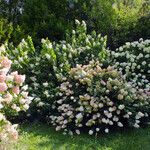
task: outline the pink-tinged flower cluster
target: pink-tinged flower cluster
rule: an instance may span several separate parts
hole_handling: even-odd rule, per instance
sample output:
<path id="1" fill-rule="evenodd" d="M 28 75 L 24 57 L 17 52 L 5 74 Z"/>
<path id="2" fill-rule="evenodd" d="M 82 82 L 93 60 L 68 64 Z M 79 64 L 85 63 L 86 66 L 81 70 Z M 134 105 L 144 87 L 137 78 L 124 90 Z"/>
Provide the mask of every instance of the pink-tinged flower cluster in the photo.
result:
<path id="1" fill-rule="evenodd" d="M 18 95 L 20 92 L 20 90 L 18 86 L 14 86 L 12 89 L 12 92 Z"/>
<path id="2" fill-rule="evenodd" d="M 17 126 L 16 124 L 12 125 L 11 122 L 8 121 L 5 116 L 1 113 L 0 114 L 0 120 L 1 124 L 0 129 L 0 149 L 6 149 L 6 146 L 12 142 L 18 139 L 18 135 Z"/>
<path id="3" fill-rule="evenodd" d="M 20 75 L 16 74 L 14 77 L 14 79 L 17 84 L 21 84 L 24 83 L 25 79 L 25 75 Z"/>
<path id="4" fill-rule="evenodd" d="M 6 91 L 8 89 L 7 84 L 3 82 L 4 83 L 0 83 L 0 91 L 1 93 Z"/>
<path id="5" fill-rule="evenodd" d="M 12 63 L 13 62 L 6 57 L 1 57 L 0 62 L 0 66 L 4 68 L 10 68 Z"/>
<path id="6" fill-rule="evenodd" d="M 78 64 L 76 68 L 72 68 L 70 72 L 70 76 L 58 87 L 58 91 L 56 95 L 57 99 L 54 103 L 53 107 L 56 112 L 56 115 L 52 115 L 50 116 L 52 124 L 56 126 L 56 130 L 62 130 L 72 135 L 74 133 L 78 134 L 82 131 L 88 131 L 89 135 L 96 134 L 103 132 L 108 133 L 112 128 L 116 128 L 131 127 L 139 128 L 143 122 L 149 115 L 146 109 L 141 108 L 149 108 L 150 100 L 148 95 L 143 90 L 139 89 L 139 90 L 135 89 L 128 83 L 124 79 L 121 73 L 113 69 L 113 67 L 101 68 L 101 64 L 99 62 L 91 61 L 89 65 L 79 65 Z"/>
<path id="7" fill-rule="evenodd" d="M 12 138 L 12 140 L 16 140 L 18 137 L 18 133 L 16 129 L 17 126 L 16 125 L 12 125 L 7 119 L 7 117 L 10 117 L 14 115 L 18 114 L 19 111 L 25 111 L 29 108 L 29 104 L 31 103 L 32 98 L 28 96 L 28 91 L 27 93 L 25 89 L 24 91 L 23 85 L 25 80 L 25 75 L 19 75 L 18 72 L 14 72 L 10 73 L 9 71 L 11 67 L 11 63 L 13 63 L 6 57 L 1 56 L 0 59 L 0 122 L 2 122 L 2 124 L 0 124 L 0 146 L 2 142 L 9 142 Z"/>
<path id="8" fill-rule="evenodd" d="M 6 78 L 6 74 L 0 74 L 0 83 L 1 83 L 5 82 Z"/>

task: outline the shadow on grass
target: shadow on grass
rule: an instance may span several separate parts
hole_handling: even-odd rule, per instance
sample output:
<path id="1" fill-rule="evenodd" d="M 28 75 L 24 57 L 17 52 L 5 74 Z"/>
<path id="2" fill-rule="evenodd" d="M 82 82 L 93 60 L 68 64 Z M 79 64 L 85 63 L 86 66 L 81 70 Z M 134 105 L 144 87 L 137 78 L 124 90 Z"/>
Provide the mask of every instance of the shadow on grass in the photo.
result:
<path id="1" fill-rule="evenodd" d="M 56 132 L 55 129 L 46 125 L 34 123 L 35 124 L 27 124 L 22 126 L 21 129 L 21 138 L 18 144 L 18 146 L 17 150 L 69 150 L 150 150 L 150 128 L 141 129 L 135 130 L 128 130 L 120 131 L 116 133 L 112 133 L 105 135 L 97 136 L 99 137 L 92 136 L 86 135 L 88 134 L 75 135 L 72 137 L 68 135 L 64 135 L 60 132 Z M 25 147 L 24 149 L 22 148 Z"/>

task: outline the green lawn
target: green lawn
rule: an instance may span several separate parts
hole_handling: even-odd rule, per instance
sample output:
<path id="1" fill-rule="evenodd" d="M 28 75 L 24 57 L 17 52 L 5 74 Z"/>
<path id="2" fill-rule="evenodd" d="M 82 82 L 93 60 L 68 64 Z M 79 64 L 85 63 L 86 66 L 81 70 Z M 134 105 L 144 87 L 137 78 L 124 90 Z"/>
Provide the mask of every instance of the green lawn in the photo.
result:
<path id="1" fill-rule="evenodd" d="M 150 150 L 150 128 L 141 129 L 124 131 L 120 131 L 116 133 L 113 133 L 105 135 L 99 136 L 96 138 L 93 136 L 91 136 L 84 134 L 77 136 L 76 134 L 75 136 L 71 138 L 71 137 L 67 135 L 63 135 L 62 133 L 58 132 L 57 132 L 52 128 L 46 125 L 38 124 L 29 124 L 21 127 L 20 136 L 20 138 L 17 145 L 16 145 L 14 149 L 17 150 Z"/>

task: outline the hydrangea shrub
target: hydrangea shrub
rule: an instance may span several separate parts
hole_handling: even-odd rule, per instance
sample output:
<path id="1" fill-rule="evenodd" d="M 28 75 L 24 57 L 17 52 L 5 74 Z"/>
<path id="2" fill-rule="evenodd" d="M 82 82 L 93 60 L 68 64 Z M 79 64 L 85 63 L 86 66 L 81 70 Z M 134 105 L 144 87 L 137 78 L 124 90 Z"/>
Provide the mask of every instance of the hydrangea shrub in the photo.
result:
<path id="1" fill-rule="evenodd" d="M 143 91 L 139 91 L 135 89 L 128 83 L 124 79 L 121 73 L 109 66 L 106 68 L 102 68 L 99 62 L 92 61 L 87 65 L 78 65 L 69 72 L 69 77 L 58 87 L 57 98 L 53 104 L 53 108 L 56 113 L 50 116 L 52 124 L 56 126 L 56 130 L 62 130 L 66 133 L 73 134 L 75 133 L 80 134 L 81 131 L 87 131 L 90 135 L 99 133 L 100 132 L 104 132 L 108 133 L 111 128 L 118 127 L 120 128 L 132 126 L 131 127 L 139 128 L 142 124 L 146 122 L 148 116 L 149 102 L 149 98 L 147 94 Z"/>
<path id="2" fill-rule="evenodd" d="M 118 48 L 114 51 L 111 51 L 111 58 L 114 64 L 115 68 L 116 68 L 121 71 L 122 71 L 125 76 L 127 80 L 127 81 L 131 82 L 134 87 L 138 89 L 139 88 L 143 88 L 148 91 L 150 90 L 150 40 L 145 40 L 141 39 L 138 41 L 132 42 L 128 42 L 124 45 Z"/>
<path id="3" fill-rule="evenodd" d="M 90 34 L 87 33 L 87 29 L 86 25 L 84 21 L 80 22 L 76 19 L 76 29 L 72 31 L 72 33 L 67 35 L 66 39 L 65 41 L 61 41 L 58 43 L 52 43 L 47 39 L 42 39 L 42 47 L 41 54 L 39 59 L 40 63 L 40 69 L 36 66 L 37 70 L 41 71 L 42 77 L 39 77 L 39 74 L 34 75 L 31 77 L 34 81 L 33 86 L 34 84 L 34 89 L 41 89 L 40 91 L 42 91 L 39 96 L 39 90 L 37 92 L 37 97 L 35 100 L 40 111 L 44 112 L 47 108 L 48 112 L 52 111 L 50 108 L 54 100 L 56 88 L 61 81 L 66 79 L 71 68 L 72 67 L 76 66 L 76 64 L 87 64 L 90 60 L 94 59 L 99 61 L 104 62 L 106 57 L 107 57 L 108 53 L 106 49 L 106 37 L 103 37 L 99 34 L 98 36 L 94 31 Z M 49 113 L 46 114 L 49 115 Z M 37 72 L 36 70 L 35 73 Z"/>
<path id="4" fill-rule="evenodd" d="M 30 105 L 31 101 L 28 96 L 28 92 L 25 91 L 26 87 L 20 88 L 22 87 L 25 80 L 25 75 L 19 75 L 17 71 L 15 72 L 9 72 L 11 66 L 11 62 L 7 57 L 1 56 L 0 59 L 0 95 L 1 93 L 0 102 L 0 111 L 6 115 L 9 116 L 14 115 L 23 110 L 26 111 L 29 107 L 29 103 Z"/>
<path id="5" fill-rule="evenodd" d="M 18 136 L 17 130 L 16 129 L 17 125 L 12 125 L 10 121 L 7 120 L 16 115 L 20 112 L 22 111 L 26 111 L 29 107 L 29 105 L 31 102 L 32 98 L 28 96 L 28 94 L 26 86 L 23 85 L 25 80 L 25 75 L 19 75 L 17 71 L 15 72 L 10 72 L 12 62 L 6 57 L 2 55 L 0 57 L 0 144 L 1 146 L 4 141 L 5 145 L 10 142 L 12 138 L 13 139 L 16 140 Z"/>
<path id="6" fill-rule="evenodd" d="M 53 102 L 55 94 L 56 88 L 62 80 L 68 77 L 68 73 L 72 67 L 76 66 L 77 63 L 83 64 L 87 64 L 90 60 L 94 59 L 99 60 L 103 62 L 107 56 L 106 45 L 106 37 L 103 37 L 99 34 L 98 36 L 94 31 L 90 34 L 87 33 L 87 29 L 86 25 L 84 21 L 80 22 L 76 20 L 76 29 L 71 32 L 73 33 L 67 34 L 65 41 L 56 42 L 52 42 L 47 39 L 41 39 L 41 45 L 39 48 L 35 48 L 32 41 L 30 36 L 27 40 L 23 40 L 16 48 L 12 45 L 6 44 L 5 46 L 7 50 L 6 51 L 7 56 L 12 60 L 14 60 L 13 65 L 13 69 L 17 69 L 22 73 L 27 75 L 26 83 L 30 85 L 29 87 L 29 91 L 32 96 L 35 97 L 32 110 L 31 108 L 31 114 L 39 114 L 35 117 L 39 117 L 41 112 L 43 119 L 51 110 L 51 106 Z"/>
<path id="7" fill-rule="evenodd" d="M 43 48 L 41 52 L 42 56 L 45 56 L 49 61 L 52 65 L 57 78 L 60 80 L 67 74 L 71 67 L 75 67 L 77 63 L 78 64 L 87 64 L 93 59 L 98 60 L 102 62 L 104 62 L 107 57 L 108 54 L 106 46 L 107 37 L 106 36 L 104 37 L 100 35 L 102 34 L 96 34 L 95 30 L 90 34 L 88 34 L 86 24 L 84 21 L 80 22 L 77 20 L 75 21 L 76 25 L 76 29 L 71 32 L 73 33 L 68 33 L 66 36 L 66 40 L 59 43 L 52 43 L 47 39 L 42 39 L 42 46 Z"/>

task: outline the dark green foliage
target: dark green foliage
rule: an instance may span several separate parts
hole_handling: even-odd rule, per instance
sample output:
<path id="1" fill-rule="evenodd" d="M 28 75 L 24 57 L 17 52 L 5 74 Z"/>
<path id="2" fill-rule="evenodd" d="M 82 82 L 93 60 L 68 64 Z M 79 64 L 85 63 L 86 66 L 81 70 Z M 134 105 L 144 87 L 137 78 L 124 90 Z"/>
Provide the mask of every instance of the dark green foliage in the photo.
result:
<path id="1" fill-rule="evenodd" d="M 18 45 L 21 41 L 21 39 L 26 37 L 26 34 L 24 34 L 24 30 L 18 25 L 14 25 L 13 23 L 9 23 L 8 20 L 1 18 L 0 19 L 0 45 L 6 42 L 12 42 L 15 44 L 13 45 Z"/>
<path id="2" fill-rule="evenodd" d="M 134 32 L 134 33 L 131 38 L 134 40 L 138 40 L 137 39 L 142 37 L 144 39 L 149 39 L 150 37 L 150 12 L 149 15 L 141 17 L 138 21 L 135 27 Z"/>
<path id="3" fill-rule="evenodd" d="M 49 1 L 45 0 L 25 0 L 24 5 L 24 10 L 22 16 L 22 24 L 27 33 L 33 36 L 34 41 L 36 42 L 40 42 L 39 39 L 49 37 L 50 39 L 57 40 L 61 40 L 64 35 L 66 31 L 67 30 L 71 27 L 66 19 L 65 19 L 67 16 L 66 0 L 61 1 L 61 2 L 58 0 L 53 0 Z"/>
<path id="4" fill-rule="evenodd" d="M 13 30 L 12 24 L 10 24 L 4 19 L 0 19 L 0 45 L 5 42 L 8 41 L 11 37 L 12 32 Z"/>
<path id="5" fill-rule="evenodd" d="M 6 19 L 10 22 L 17 23 L 20 21 L 20 16 L 22 12 L 22 9 L 24 0 L 0 0 L 0 16 Z"/>
<path id="6" fill-rule="evenodd" d="M 148 0 L 93 0 L 89 1 L 81 0 L 48 0 L 10 0 L 7 3 L 5 0 L 1 0 L 0 7 L 0 16 L 7 19 L 9 22 L 13 22 L 13 26 L 17 26 L 15 25 L 18 24 L 22 27 L 26 34 L 32 36 L 34 42 L 38 45 L 40 44 L 40 39 L 48 37 L 51 40 L 60 40 L 65 39 L 65 34 L 68 29 L 70 32 L 74 25 L 74 19 L 82 20 L 86 21 L 88 27 L 88 31 L 96 30 L 96 31 L 108 36 L 108 41 L 107 45 L 112 49 L 114 49 L 122 45 L 127 41 L 132 41 L 137 40 L 141 38 L 145 39 L 150 37 L 150 32 L 149 27 L 150 21 L 149 17 L 150 13 L 150 5 Z M 14 37 L 12 35 L 12 42 Z"/>
<path id="7" fill-rule="evenodd" d="M 95 0 L 90 11 L 87 12 L 89 17 L 89 19 L 93 27 L 100 32 L 107 35 L 108 37 L 108 46 L 112 49 L 114 49 L 122 45 L 127 41 L 130 41 L 137 40 L 142 37 L 143 38 L 147 37 L 146 38 L 150 37 L 148 25 L 150 23 L 140 23 L 143 19 L 144 17 L 145 22 L 149 22 L 149 16 L 148 18 L 149 12 L 149 2 L 145 0 L 119 0 L 121 1 L 113 0 L 105 0 L 107 1 L 99 0 Z M 143 32 L 147 29 L 147 33 Z"/>

